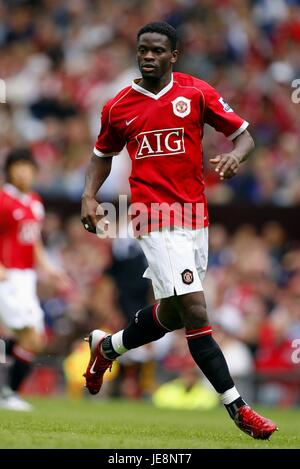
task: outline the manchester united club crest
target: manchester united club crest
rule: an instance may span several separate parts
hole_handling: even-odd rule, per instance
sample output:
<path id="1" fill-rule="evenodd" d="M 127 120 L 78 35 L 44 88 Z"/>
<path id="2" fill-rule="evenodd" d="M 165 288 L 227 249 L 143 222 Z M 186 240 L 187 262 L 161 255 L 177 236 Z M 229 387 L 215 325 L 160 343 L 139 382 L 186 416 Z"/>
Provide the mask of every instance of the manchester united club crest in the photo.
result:
<path id="1" fill-rule="evenodd" d="M 191 100 L 185 97 L 180 96 L 176 98 L 176 99 L 172 101 L 173 110 L 174 114 L 182 118 L 190 114 L 191 110 Z"/>
<path id="2" fill-rule="evenodd" d="M 181 274 L 183 283 L 189 285 L 194 281 L 193 272 L 191 270 L 187 269 L 185 269 Z"/>

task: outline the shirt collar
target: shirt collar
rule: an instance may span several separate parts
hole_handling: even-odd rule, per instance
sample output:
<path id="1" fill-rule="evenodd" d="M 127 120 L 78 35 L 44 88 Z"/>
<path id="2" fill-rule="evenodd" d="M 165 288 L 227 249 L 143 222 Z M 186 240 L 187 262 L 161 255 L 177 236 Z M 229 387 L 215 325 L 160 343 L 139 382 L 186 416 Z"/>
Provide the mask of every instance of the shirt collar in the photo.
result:
<path id="1" fill-rule="evenodd" d="M 13 185 L 9 183 L 5 183 L 3 187 L 3 190 L 12 197 L 18 200 L 25 205 L 29 205 L 31 200 L 31 199 L 30 195 L 23 193 L 20 191 Z"/>
<path id="2" fill-rule="evenodd" d="M 173 86 L 174 81 L 173 78 L 173 74 L 171 75 L 171 79 L 170 81 L 159 93 L 155 94 L 137 84 L 135 80 L 132 81 L 132 88 L 136 91 L 141 93 L 153 99 L 157 100 L 168 92 Z M 140 80 L 140 79 L 141 78 L 137 79 Z"/>

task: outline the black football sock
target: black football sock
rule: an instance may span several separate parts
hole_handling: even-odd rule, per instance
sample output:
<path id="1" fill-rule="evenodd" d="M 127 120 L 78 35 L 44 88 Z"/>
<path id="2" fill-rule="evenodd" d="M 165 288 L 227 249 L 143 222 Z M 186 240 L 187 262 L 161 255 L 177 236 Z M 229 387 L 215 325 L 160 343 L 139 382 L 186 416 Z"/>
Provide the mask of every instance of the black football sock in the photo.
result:
<path id="1" fill-rule="evenodd" d="M 21 385 L 29 374 L 32 368 L 32 364 L 34 357 L 32 353 L 25 350 L 19 345 L 15 345 L 13 349 L 12 353 L 14 357 L 14 361 L 9 371 L 8 382 L 9 387 L 14 391 L 18 391 Z"/>
<path id="2" fill-rule="evenodd" d="M 199 329 L 186 331 L 186 335 L 190 352 L 196 363 L 218 393 L 221 394 L 220 399 L 233 419 L 238 408 L 246 404 L 240 396 L 231 377 L 225 358 L 219 346 L 212 336 L 212 329 L 210 325 Z"/>
<path id="3" fill-rule="evenodd" d="M 13 348 L 15 344 L 16 343 L 14 339 L 1 339 L 5 344 L 5 355 L 8 356 L 12 356 L 13 350 Z"/>
<path id="4" fill-rule="evenodd" d="M 136 313 L 135 316 L 125 329 L 105 338 L 102 344 L 102 350 L 105 356 L 110 359 L 114 359 L 127 351 L 157 340 L 164 336 L 169 330 L 160 323 L 157 313 L 158 308 L 158 304 L 155 305 L 147 306 Z"/>

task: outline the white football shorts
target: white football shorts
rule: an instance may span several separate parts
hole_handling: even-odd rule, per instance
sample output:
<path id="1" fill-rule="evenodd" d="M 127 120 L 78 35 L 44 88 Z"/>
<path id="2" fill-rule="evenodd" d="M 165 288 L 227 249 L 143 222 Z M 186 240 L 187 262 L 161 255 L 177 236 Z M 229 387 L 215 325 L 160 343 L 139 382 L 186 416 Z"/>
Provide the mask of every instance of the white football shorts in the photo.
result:
<path id="1" fill-rule="evenodd" d="M 202 283 L 206 273 L 208 258 L 208 227 L 195 230 L 179 228 L 169 229 L 163 229 L 160 231 L 154 231 L 137 238 L 147 259 L 149 266 L 142 277 L 149 278 L 152 282 L 155 298 L 160 299 L 174 296 L 175 294 L 180 295 L 198 291 L 203 291 Z"/>
<path id="2" fill-rule="evenodd" d="M 0 281 L 0 322 L 9 329 L 20 330 L 27 327 L 33 327 L 39 332 L 43 332 L 44 328 L 44 315 L 39 302 L 36 289 L 37 280 L 35 271 L 31 269 L 7 269 L 7 279 L 4 281 Z"/>

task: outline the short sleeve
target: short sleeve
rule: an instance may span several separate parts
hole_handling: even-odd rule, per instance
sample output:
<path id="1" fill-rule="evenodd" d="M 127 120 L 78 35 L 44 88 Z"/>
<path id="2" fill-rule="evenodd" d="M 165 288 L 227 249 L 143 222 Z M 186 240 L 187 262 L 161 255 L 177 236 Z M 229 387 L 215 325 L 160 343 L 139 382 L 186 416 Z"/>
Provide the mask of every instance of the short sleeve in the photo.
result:
<path id="1" fill-rule="evenodd" d="M 120 153 L 125 145 L 125 141 L 119 134 L 115 128 L 111 125 L 110 118 L 110 105 L 107 103 L 103 108 L 101 116 L 101 128 L 93 151 L 95 155 L 100 157 L 104 156 L 114 156 Z"/>
<path id="2" fill-rule="evenodd" d="M 1 190 L 0 192 L 0 233 L 4 231 L 7 223 L 8 218 L 8 214 L 7 207 L 6 207 L 4 194 Z"/>
<path id="3" fill-rule="evenodd" d="M 204 92 L 205 100 L 204 122 L 215 128 L 218 132 L 222 132 L 228 139 L 232 140 L 242 133 L 248 126 L 250 124 L 234 112 L 230 105 L 226 103 L 222 96 L 211 86 L 208 85 Z"/>

